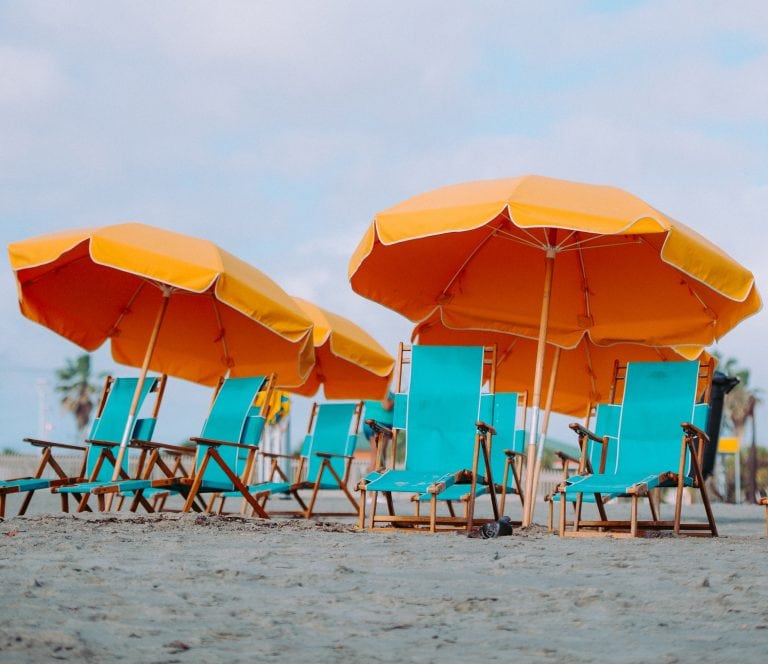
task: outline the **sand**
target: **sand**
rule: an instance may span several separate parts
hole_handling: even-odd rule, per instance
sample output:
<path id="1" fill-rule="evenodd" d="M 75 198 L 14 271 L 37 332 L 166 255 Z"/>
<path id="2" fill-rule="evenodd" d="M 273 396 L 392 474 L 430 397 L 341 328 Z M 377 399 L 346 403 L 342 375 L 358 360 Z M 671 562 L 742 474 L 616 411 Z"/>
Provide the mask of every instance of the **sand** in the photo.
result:
<path id="1" fill-rule="evenodd" d="M 324 522 L 191 515 L 90 514 L 61 516 L 49 495 L 33 501 L 33 514 L 0 522 L 0 577 L 4 597 L 0 617 L 0 662 L 76 661 L 81 662 L 451 662 L 510 661 L 685 662 L 764 661 L 768 652 L 768 554 L 763 507 L 714 505 L 722 537 L 715 539 L 663 537 L 635 540 L 558 538 L 539 526 L 504 538 L 485 540 L 449 533 L 430 535 L 356 532 L 350 519 Z M 700 516 L 700 506 L 692 505 L 686 511 Z M 538 520 L 545 521 L 543 505 Z"/>

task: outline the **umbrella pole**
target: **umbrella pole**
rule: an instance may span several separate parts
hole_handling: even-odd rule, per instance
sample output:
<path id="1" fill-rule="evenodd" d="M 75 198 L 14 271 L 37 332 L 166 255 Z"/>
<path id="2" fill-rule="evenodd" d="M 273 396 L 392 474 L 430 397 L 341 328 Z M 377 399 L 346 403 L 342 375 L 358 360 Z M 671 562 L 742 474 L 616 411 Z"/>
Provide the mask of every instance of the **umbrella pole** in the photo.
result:
<path id="1" fill-rule="evenodd" d="M 526 454 L 527 461 L 525 491 L 528 498 L 524 507 L 523 527 L 531 525 L 533 512 L 532 506 L 536 499 L 534 486 L 537 442 L 541 397 L 541 393 L 548 322 L 554 266 L 556 251 L 554 247 L 549 247 L 546 252 L 545 269 L 542 304 L 533 389 L 531 426 L 529 434 L 529 441 Z"/>
<path id="2" fill-rule="evenodd" d="M 168 306 L 171 293 L 171 288 L 163 288 L 163 300 L 154 325 L 136 387 L 130 407 L 125 429 L 121 441 L 111 481 L 118 481 L 121 466 L 132 431 L 139 400 L 147 374 L 148 369 L 163 319 Z M 111 499 L 114 494 L 110 493 L 108 509 L 111 505 Z"/>
<path id="3" fill-rule="evenodd" d="M 537 490 L 541 471 L 543 454 L 552 408 L 556 382 L 559 369 L 559 365 L 561 349 L 558 345 L 555 350 L 550 376 L 544 413 L 538 443 L 533 485 L 532 486 L 534 494 Z M 533 521 L 535 509 L 535 501 L 532 501 L 530 509 L 530 520 Z"/>

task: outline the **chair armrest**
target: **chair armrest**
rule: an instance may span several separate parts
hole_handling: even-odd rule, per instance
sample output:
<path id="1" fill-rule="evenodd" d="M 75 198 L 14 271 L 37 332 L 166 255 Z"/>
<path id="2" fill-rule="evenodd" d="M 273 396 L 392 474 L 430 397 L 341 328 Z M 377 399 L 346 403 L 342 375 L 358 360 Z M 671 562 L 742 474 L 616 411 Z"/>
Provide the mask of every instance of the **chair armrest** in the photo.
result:
<path id="1" fill-rule="evenodd" d="M 41 447 L 59 447 L 64 449 L 68 449 L 80 451 L 85 451 L 85 447 L 48 441 L 32 438 L 24 438 L 23 440 L 29 443 L 34 446 Z"/>
<path id="2" fill-rule="evenodd" d="M 606 444 L 607 440 L 603 437 L 599 437 L 595 434 L 587 429 L 582 425 L 578 423 L 572 423 L 568 426 L 574 431 L 581 437 L 585 437 L 592 441 L 597 442 L 602 444 Z"/>
<path id="3" fill-rule="evenodd" d="M 560 450 L 558 450 L 553 453 L 565 464 L 574 463 L 578 464 L 581 460 Z"/>
<path id="4" fill-rule="evenodd" d="M 493 435 L 497 434 L 495 428 L 491 425 L 481 421 L 476 421 L 475 425 L 479 432 L 483 434 L 491 433 Z"/>
<path id="5" fill-rule="evenodd" d="M 287 455 L 278 453 L 261 451 L 261 455 L 264 457 L 277 458 L 281 458 L 293 460 L 296 460 L 300 458 L 300 454 Z"/>
<path id="6" fill-rule="evenodd" d="M 680 425 L 686 435 L 700 439 L 707 443 L 709 442 L 709 438 L 706 432 L 689 422 L 685 422 Z"/>
<path id="7" fill-rule="evenodd" d="M 366 419 L 365 424 L 369 426 L 374 432 L 379 433 L 385 433 L 392 434 L 392 425 L 385 424 L 373 419 Z"/>
<path id="8" fill-rule="evenodd" d="M 194 448 L 178 446 L 169 444 L 150 441 L 146 441 L 138 439 L 133 439 L 131 442 L 131 447 L 142 449 L 160 449 L 172 453 L 177 454 L 194 455 L 196 450 Z"/>
<path id="9" fill-rule="evenodd" d="M 104 447 L 112 447 L 110 448 L 120 447 L 120 443 L 117 443 L 113 441 L 105 441 L 94 439 L 86 439 L 87 443 Z"/>
<path id="10" fill-rule="evenodd" d="M 240 448 L 241 449 L 258 450 L 258 445 L 251 445 L 226 441 L 211 439 L 197 437 L 193 437 L 189 439 L 196 443 L 211 446 L 224 446 Z"/>
<path id="11" fill-rule="evenodd" d="M 315 452 L 314 454 L 319 457 L 324 458 L 336 458 L 351 459 L 354 457 L 347 455 L 343 455 L 330 453 L 320 452 Z"/>

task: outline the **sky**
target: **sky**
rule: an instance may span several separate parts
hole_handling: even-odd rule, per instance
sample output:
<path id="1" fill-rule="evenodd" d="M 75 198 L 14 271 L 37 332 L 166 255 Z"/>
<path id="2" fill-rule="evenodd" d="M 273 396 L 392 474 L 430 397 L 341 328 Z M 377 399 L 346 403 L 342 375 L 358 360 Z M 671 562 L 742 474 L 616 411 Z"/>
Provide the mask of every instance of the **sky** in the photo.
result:
<path id="1" fill-rule="evenodd" d="M 3 244 L 48 232 L 134 220 L 210 239 L 261 269 L 287 291 L 355 320 L 394 354 L 398 341 L 409 339 L 410 325 L 404 318 L 353 293 L 347 280 L 347 261 L 376 212 L 426 190 L 462 181 L 533 174 L 622 187 L 700 232 L 754 272 L 760 292 L 766 298 L 768 231 L 768 11 L 763 0 L 720 2 L 702 0 L 654 1 L 430 2 L 254 2 L 31 1 L 0 3 L 0 228 Z M 19 314 L 14 277 L 6 259 L 0 275 L 0 404 L 4 433 L 0 448 L 22 449 L 21 438 L 42 433 L 57 440 L 72 439 L 75 426 L 59 409 L 53 371 L 82 350 Z M 155 436 L 169 443 L 199 433 L 211 390 L 172 379 Z M 715 349 L 751 370 L 751 387 L 768 388 L 767 315 L 762 311 L 728 334 Z M 298 442 L 305 428 L 310 401 L 296 398 L 291 438 Z M 104 348 L 94 354 L 95 369 L 125 374 Z M 758 415 L 758 438 L 768 442 L 768 404 Z M 569 436 L 562 419 L 553 430 Z"/>

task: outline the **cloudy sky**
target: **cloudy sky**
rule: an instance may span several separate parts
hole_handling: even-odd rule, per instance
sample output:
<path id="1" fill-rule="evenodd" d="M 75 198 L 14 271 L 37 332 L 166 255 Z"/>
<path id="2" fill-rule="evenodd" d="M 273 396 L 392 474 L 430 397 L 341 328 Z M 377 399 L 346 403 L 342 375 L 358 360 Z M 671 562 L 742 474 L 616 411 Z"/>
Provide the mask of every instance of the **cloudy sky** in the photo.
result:
<path id="1" fill-rule="evenodd" d="M 29 1 L 0 4 L 0 231 L 4 243 L 55 230 L 135 220 L 209 238 L 260 268 L 289 291 L 358 321 L 392 351 L 409 330 L 406 320 L 352 293 L 347 280 L 347 260 L 375 212 L 425 190 L 461 181 L 532 173 L 624 187 L 708 237 L 753 271 L 765 297 L 768 194 L 768 13 L 762 0 L 471 2 L 99 2 Z M 39 380 L 53 381 L 52 370 L 80 349 L 20 316 L 12 273 L 6 260 L 0 280 L 0 399 L 6 447 L 38 432 L 41 404 L 60 439 L 72 435 L 72 424 L 61 417 L 53 395 L 38 398 Z M 751 369 L 753 386 L 768 387 L 767 324 L 763 312 L 743 323 L 719 343 L 719 350 Z M 194 433 L 187 424 L 205 409 L 208 391 L 177 381 L 169 388 L 158 438 L 172 442 Z M 97 370 L 114 370 L 108 351 L 97 352 Z M 303 416 L 294 423 L 294 439 L 306 424 Z M 758 424 L 765 437 L 768 420 L 763 413 Z"/>

